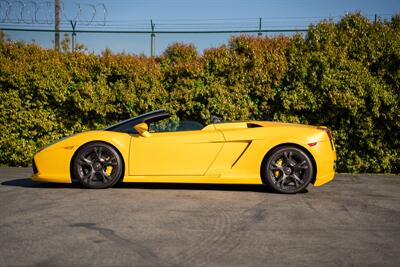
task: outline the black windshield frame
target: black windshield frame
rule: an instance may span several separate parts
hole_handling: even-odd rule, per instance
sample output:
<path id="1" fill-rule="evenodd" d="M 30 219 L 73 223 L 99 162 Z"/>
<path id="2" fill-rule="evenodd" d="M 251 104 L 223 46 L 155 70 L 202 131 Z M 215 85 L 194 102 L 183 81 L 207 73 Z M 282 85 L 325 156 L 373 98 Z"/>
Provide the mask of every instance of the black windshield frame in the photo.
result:
<path id="1" fill-rule="evenodd" d="M 171 117 L 171 114 L 166 111 L 167 110 L 161 109 L 159 110 L 153 111 L 140 115 L 136 117 L 132 118 L 119 122 L 104 129 L 106 131 L 124 132 L 129 133 L 137 133 L 134 129 L 133 127 L 138 124 L 141 123 L 145 123 L 149 124 L 153 122 L 155 122 Z"/>

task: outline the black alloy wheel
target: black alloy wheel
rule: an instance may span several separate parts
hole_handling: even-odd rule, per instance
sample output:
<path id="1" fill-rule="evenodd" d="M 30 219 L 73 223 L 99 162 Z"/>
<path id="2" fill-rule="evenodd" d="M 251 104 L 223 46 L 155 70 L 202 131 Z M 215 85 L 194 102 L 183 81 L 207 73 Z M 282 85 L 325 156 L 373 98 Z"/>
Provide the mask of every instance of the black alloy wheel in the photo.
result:
<path id="1" fill-rule="evenodd" d="M 82 185 L 89 188 L 98 189 L 107 188 L 112 186 L 119 181 L 123 174 L 123 162 L 118 152 L 111 146 L 104 143 L 96 142 L 94 143 L 90 143 L 81 148 L 76 155 L 73 164 L 73 174 Z"/>
<path id="2" fill-rule="evenodd" d="M 263 168 L 263 173 L 264 181 L 276 191 L 282 193 L 297 193 L 303 191 L 308 186 L 312 179 L 314 174 L 314 169 L 310 158 L 304 151 L 296 147 L 289 146 L 286 146 L 275 149 L 265 162 Z"/>

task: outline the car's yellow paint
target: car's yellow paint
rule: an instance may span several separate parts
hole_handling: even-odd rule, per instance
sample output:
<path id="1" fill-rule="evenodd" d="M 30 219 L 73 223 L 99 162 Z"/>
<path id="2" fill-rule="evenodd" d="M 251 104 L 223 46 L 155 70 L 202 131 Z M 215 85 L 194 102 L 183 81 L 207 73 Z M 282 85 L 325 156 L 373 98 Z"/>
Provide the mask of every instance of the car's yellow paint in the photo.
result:
<path id="1" fill-rule="evenodd" d="M 211 164 L 216 158 L 224 143 L 224 139 L 223 134 L 219 131 L 215 130 L 213 131 L 190 131 L 170 133 L 163 132 L 159 133 L 152 133 L 150 137 L 144 138 L 141 136 L 133 136 L 130 147 L 129 168 L 129 176 L 144 175 L 160 175 L 164 176 L 191 175 L 201 176 L 205 174 Z"/>
<path id="2" fill-rule="evenodd" d="M 233 123 L 210 124 L 201 130 L 163 133 L 152 133 L 148 135 L 131 134 L 111 131 L 89 131 L 72 136 L 56 143 L 38 152 L 34 158 L 38 171 L 32 178 L 38 181 L 70 183 L 71 179 L 70 168 L 74 153 L 82 146 L 90 142 L 99 141 L 111 144 L 120 152 L 124 162 L 124 182 L 166 182 L 189 183 L 224 183 L 247 184 L 261 184 L 261 165 L 264 158 L 269 151 L 275 147 L 284 144 L 294 144 L 300 146 L 311 154 L 315 162 L 316 168 L 316 178 L 313 185 L 319 186 L 333 179 L 334 175 L 334 162 L 336 158 L 336 154 L 326 132 L 313 126 L 271 122 L 239 122 Z M 263 127 L 248 128 L 248 123 L 258 125 Z M 317 143 L 313 146 L 309 146 L 310 143 Z"/>

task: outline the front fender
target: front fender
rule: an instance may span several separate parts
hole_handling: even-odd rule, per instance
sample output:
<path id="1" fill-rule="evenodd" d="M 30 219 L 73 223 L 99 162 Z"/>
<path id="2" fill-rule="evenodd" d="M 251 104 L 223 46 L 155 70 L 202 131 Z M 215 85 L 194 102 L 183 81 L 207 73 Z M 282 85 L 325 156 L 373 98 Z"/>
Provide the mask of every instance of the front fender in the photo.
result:
<path id="1" fill-rule="evenodd" d="M 90 142 L 96 142 L 96 141 L 109 143 L 117 149 L 121 154 L 125 163 L 128 164 L 129 155 L 129 151 L 131 136 L 126 133 L 107 131 L 89 131 L 72 136 L 45 148 L 37 153 L 34 157 L 34 163 L 36 166 L 37 172 L 32 176 L 32 180 L 49 182 L 70 183 L 72 182 L 70 172 L 70 163 L 75 153 L 84 145 Z"/>

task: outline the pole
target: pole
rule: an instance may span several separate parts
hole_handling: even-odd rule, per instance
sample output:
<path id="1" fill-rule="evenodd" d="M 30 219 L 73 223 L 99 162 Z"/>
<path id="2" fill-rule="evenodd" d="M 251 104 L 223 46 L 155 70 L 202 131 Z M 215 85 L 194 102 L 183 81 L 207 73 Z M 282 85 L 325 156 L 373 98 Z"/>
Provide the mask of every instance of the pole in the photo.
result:
<path id="1" fill-rule="evenodd" d="M 151 21 L 151 31 L 152 29 L 151 36 L 151 57 L 154 57 L 155 55 L 155 33 L 154 31 L 155 25 L 151 19 L 150 23 Z"/>
<path id="2" fill-rule="evenodd" d="M 70 21 L 72 28 L 72 44 L 71 42 L 72 48 L 72 52 L 75 52 L 76 46 L 76 33 L 75 29 L 76 27 L 77 21 L 73 22 L 71 19 Z"/>
<path id="3" fill-rule="evenodd" d="M 375 14 L 374 19 L 374 23 L 377 23 L 377 18 L 378 20 L 377 14 Z"/>
<path id="4" fill-rule="evenodd" d="M 56 51 L 60 51 L 60 0 L 55 0 L 55 49 Z"/>
<path id="5" fill-rule="evenodd" d="M 261 33 L 262 25 L 262 19 L 260 16 L 259 21 L 259 29 L 258 36 L 262 36 L 262 31 Z"/>

